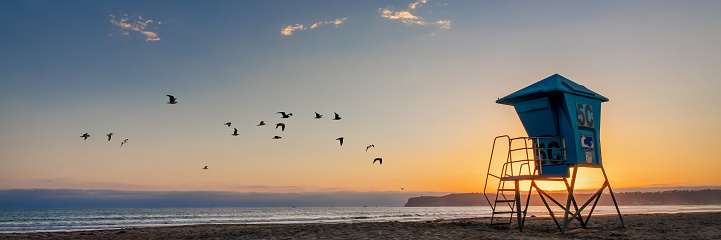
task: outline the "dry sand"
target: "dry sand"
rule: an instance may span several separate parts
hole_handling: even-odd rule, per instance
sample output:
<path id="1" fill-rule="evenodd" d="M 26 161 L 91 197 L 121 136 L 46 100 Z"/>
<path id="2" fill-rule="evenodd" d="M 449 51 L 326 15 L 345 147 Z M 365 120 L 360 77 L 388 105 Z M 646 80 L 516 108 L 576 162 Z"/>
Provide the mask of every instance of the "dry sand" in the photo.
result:
<path id="1" fill-rule="evenodd" d="M 550 218 L 527 218 L 523 232 L 519 232 L 517 224 L 489 227 L 490 218 L 484 218 L 414 222 L 382 222 L 319 224 L 263 224 L 255 225 L 233 224 L 202 225 L 105 230 L 91 231 L 10 234 L 0 234 L 0 239 L 563 239 L 567 238 L 616 239 L 721 239 L 721 212 L 702 213 L 650 214 L 631 214 L 623 215 L 626 228 L 622 229 L 617 215 L 593 216 L 585 230 L 576 220 L 570 225 L 565 235 L 561 235 Z"/>

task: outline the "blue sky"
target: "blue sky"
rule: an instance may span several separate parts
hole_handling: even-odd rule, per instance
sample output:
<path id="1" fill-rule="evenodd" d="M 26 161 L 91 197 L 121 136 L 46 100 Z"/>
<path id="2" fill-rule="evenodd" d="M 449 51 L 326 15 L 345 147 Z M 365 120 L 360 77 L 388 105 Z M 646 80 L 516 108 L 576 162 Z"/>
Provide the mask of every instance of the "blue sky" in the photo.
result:
<path id="1" fill-rule="evenodd" d="M 412 191 L 463 192 L 480 191 L 493 136 L 507 134 L 519 137 L 525 133 L 512 107 L 495 104 L 494 100 L 557 73 L 610 98 L 604 106 L 602 143 L 606 168 L 614 187 L 721 185 L 721 179 L 715 172 L 721 150 L 714 148 L 721 118 L 720 77 L 721 3 L 713 1 L 506 1 L 420 1 L 0 1 L 0 151 L 0 189 L 50 188 L 179 191 L 300 192 L 355 191 L 396 191 L 402 186 Z M 286 120 L 287 131 L 273 130 L 273 124 Z M 178 96 L 179 105 L 168 105 L 166 94 Z M 232 128 L 222 125 L 230 120 L 241 136 L 231 137 Z M 295 113 L 291 119 L 280 119 L 279 111 Z M 698 165 L 678 163 L 680 159 L 696 159 Z M 384 165 L 370 164 L 375 157 L 383 157 Z M 340 121 L 330 121 L 335 111 L 344 118 Z M 109 131 L 115 133 L 111 143 L 104 138 Z M 87 131 L 92 137 L 85 141 L 78 137 Z M 285 36 L 283 29 L 302 26 Z M 313 111 L 324 115 L 323 119 L 313 119 Z M 342 147 L 333 139 L 346 137 Z M 270 125 L 256 127 L 262 119 Z M 377 146 L 365 153 L 368 144 Z M 119 148 L 125 138 L 130 142 Z M 270 139 L 281 134 L 282 140 Z"/>

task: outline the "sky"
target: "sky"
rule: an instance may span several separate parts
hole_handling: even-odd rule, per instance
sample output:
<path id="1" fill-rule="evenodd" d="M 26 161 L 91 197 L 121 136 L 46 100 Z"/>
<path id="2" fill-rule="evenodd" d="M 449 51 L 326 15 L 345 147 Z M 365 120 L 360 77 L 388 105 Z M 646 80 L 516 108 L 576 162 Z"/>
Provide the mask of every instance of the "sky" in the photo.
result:
<path id="1" fill-rule="evenodd" d="M 385 192 L 482 192 L 494 136 L 526 136 L 513 106 L 495 104 L 495 100 L 557 73 L 610 99 L 602 105 L 601 145 L 605 170 L 613 188 L 697 186 L 721 186 L 721 149 L 719 145 L 721 114 L 721 1 L 443 1 L 75 1 L 9 0 L 0 3 L 0 189 L 60 189 L 150 191 L 216 191 L 268 193 Z M 599 172 L 587 171 L 579 180 L 580 189 L 599 185 Z M 167 93 L 178 98 L 178 104 L 168 104 Z M 293 113 L 291 118 L 281 119 L 280 111 Z M 284 132 L 274 126 L 280 122 L 287 124 Z M 332 120 L 335 111 L 343 119 Z M 345 137 L 342 147 L 335 139 Z M 314 120 L 314 111 L 324 116 Z M 239 136 L 230 135 L 237 127 Z M 113 132 L 111 141 L 104 135 Z M 261 120 L 269 125 L 256 126 Z M 372 162 L 382 157 L 382 164 Z"/>

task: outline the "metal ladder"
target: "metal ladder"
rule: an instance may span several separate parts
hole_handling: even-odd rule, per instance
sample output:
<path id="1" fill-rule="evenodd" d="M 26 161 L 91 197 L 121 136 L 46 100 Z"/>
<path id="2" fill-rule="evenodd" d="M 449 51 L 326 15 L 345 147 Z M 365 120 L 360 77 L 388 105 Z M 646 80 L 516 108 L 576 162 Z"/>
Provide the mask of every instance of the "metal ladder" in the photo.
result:
<path id="1" fill-rule="evenodd" d="M 515 138 L 511 138 L 507 135 L 503 135 L 495 138 L 493 144 L 489 165 L 484 186 L 484 195 L 489 204 L 492 208 L 491 225 L 510 225 L 517 212 L 516 208 L 520 202 L 520 191 L 517 191 L 518 186 L 517 182 L 512 181 L 511 185 L 506 183 L 510 182 L 502 178 L 517 176 L 522 174 L 524 167 L 528 175 L 536 174 L 535 167 L 531 170 L 531 164 L 534 162 L 528 152 L 534 150 L 535 145 L 531 138 L 525 137 Z M 491 169 L 493 161 L 494 152 L 496 148 L 497 141 L 502 138 L 507 139 L 508 146 L 508 151 L 506 157 L 506 162 L 502 164 L 500 177 L 491 173 Z M 499 180 L 496 190 L 494 201 L 492 203 L 487 193 L 489 177 L 495 178 Z M 513 152 L 517 151 L 525 151 L 525 156 L 518 160 L 513 160 Z M 506 214 L 510 214 L 509 218 L 507 222 L 493 222 L 498 218 Z M 513 149 L 513 141 L 523 140 L 523 147 Z M 534 147 L 528 148 L 529 139 Z M 514 166 L 518 166 L 518 172 L 514 171 Z"/>
<path id="2" fill-rule="evenodd" d="M 505 183 L 508 181 L 499 181 L 499 185 L 492 208 L 491 225 L 507 225 L 511 224 L 515 213 L 516 201 L 517 201 L 515 193 L 515 186 L 512 188 L 506 188 Z M 507 222 L 493 222 L 498 217 L 495 215 L 502 215 L 504 214 L 510 214 L 509 221 Z M 507 196 L 507 192 L 513 193 L 513 197 Z M 499 207 L 503 207 L 507 209 L 500 210 Z"/>

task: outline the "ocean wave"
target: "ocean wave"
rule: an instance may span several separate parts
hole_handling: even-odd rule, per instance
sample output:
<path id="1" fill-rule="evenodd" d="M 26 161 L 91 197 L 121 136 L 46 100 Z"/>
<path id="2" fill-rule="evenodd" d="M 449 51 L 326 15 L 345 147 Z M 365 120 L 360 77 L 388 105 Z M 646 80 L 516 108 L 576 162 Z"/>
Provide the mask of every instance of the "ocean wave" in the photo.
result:
<path id="1" fill-rule="evenodd" d="M 452 219 L 482 217 L 490 217 L 491 211 L 489 207 L 349 207 L 324 208 L 181 208 L 115 209 L 49 209 L 27 210 L 0 210 L 0 233 L 60 231 L 72 231 L 110 229 L 206 224 L 279 224 L 302 223 L 341 223 L 364 222 L 403 221 L 418 221 L 442 219 Z M 643 206 L 621 207 L 621 213 L 689 212 L 708 211 L 721 211 L 721 206 L 713 205 L 684 205 L 682 206 Z M 528 215 L 542 216 L 548 214 L 544 206 L 531 206 L 528 211 Z M 615 214 L 616 210 L 611 206 L 599 206 L 594 210 L 594 214 Z"/>

